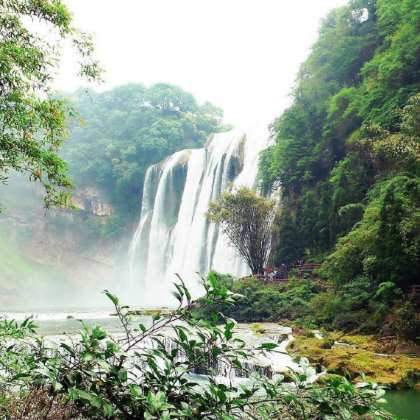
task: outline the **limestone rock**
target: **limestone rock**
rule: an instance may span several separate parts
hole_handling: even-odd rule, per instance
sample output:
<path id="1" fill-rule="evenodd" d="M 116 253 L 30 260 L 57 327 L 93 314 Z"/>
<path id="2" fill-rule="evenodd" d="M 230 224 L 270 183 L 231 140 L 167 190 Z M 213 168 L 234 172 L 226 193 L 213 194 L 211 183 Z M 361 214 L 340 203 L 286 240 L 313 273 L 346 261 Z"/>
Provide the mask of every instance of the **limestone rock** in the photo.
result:
<path id="1" fill-rule="evenodd" d="M 78 191 L 72 199 L 72 203 L 80 210 L 84 210 L 85 212 L 93 214 L 97 216 L 104 217 L 108 217 L 114 215 L 114 210 L 111 205 L 106 202 L 100 198 L 100 193 L 98 189 L 94 188 L 85 188 Z"/>

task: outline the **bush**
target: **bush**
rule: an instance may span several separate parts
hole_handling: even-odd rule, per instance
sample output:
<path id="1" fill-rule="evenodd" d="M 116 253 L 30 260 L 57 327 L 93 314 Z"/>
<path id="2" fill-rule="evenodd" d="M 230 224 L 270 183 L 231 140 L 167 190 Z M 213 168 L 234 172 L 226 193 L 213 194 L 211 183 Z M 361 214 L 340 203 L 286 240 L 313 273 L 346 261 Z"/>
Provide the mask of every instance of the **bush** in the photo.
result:
<path id="1" fill-rule="evenodd" d="M 209 271 L 209 275 L 211 275 L 216 278 L 217 281 L 220 286 L 225 286 L 230 290 L 232 289 L 234 282 L 238 281 L 239 280 L 235 277 L 229 274 L 221 274 L 213 270 Z"/>
<path id="2" fill-rule="evenodd" d="M 395 321 L 395 327 L 398 337 L 415 341 L 420 341 L 420 295 L 413 295 L 410 301 L 404 302 L 400 308 L 395 311 L 396 318 Z"/>

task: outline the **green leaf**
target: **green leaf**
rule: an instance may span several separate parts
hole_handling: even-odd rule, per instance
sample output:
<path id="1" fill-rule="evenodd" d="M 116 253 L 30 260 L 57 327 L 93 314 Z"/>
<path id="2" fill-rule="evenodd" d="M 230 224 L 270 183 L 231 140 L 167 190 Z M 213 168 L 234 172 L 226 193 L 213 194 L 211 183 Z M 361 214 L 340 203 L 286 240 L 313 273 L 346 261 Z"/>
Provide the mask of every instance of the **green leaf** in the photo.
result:
<path id="1" fill-rule="evenodd" d="M 143 396 L 143 392 L 140 386 L 139 386 L 135 384 L 133 385 L 129 385 L 130 389 L 132 392 L 136 397 L 140 397 Z"/>
<path id="2" fill-rule="evenodd" d="M 156 395 L 156 397 L 157 401 L 162 402 L 164 402 L 166 398 L 165 394 L 161 391 L 159 391 Z"/>
<path id="3" fill-rule="evenodd" d="M 102 340 L 108 336 L 107 332 L 102 329 L 99 325 L 95 325 L 92 330 L 92 336 L 93 338 L 98 340 Z"/>
<path id="4" fill-rule="evenodd" d="M 114 408 L 110 405 L 109 404 L 105 404 L 103 407 L 104 412 L 105 416 L 109 418 L 110 417 L 112 416 L 114 412 Z"/>
<path id="5" fill-rule="evenodd" d="M 218 282 L 215 276 L 211 273 L 209 273 L 208 278 L 209 281 L 211 285 L 214 289 L 216 289 L 218 285 Z"/>
<path id="6" fill-rule="evenodd" d="M 88 362 L 93 360 L 94 359 L 92 354 L 88 352 L 84 354 L 82 359 L 84 363 L 85 362 Z"/>
<path id="7" fill-rule="evenodd" d="M 362 416 L 370 412 L 372 410 L 368 407 L 359 405 L 356 405 L 352 407 L 352 409 L 355 413 L 360 415 Z"/>
<path id="8" fill-rule="evenodd" d="M 108 298 L 113 302 L 115 306 L 118 306 L 119 302 L 118 298 L 116 296 L 105 290 L 106 291 L 104 291 Z"/>
<path id="9" fill-rule="evenodd" d="M 174 297 L 180 302 L 182 302 L 182 299 L 179 293 L 175 291 L 173 291 L 171 292 Z"/>
<path id="10" fill-rule="evenodd" d="M 78 398 L 78 394 L 74 388 L 69 388 L 69 392 L 68 390 L 71 399 L 74 401 L 76 401 Z"/>
<path id="11" fill-rule="evenodd" d="M 105 370 L 108 371 L 110 367 L 108 363 L 105 361 L 101 359 L 97 359 L 96 361 L 100 367 L 101 367 Z"/>
<path id="12" fill-rule="evenodd" d="M 139 326 L 140 330 L 144 333 L 148 330 L 146 328 L 143 324 L 139 324 Z"/>
<path id="13" fill-rule="evenodd" d="M 103 402 L 102 398 L 101 398 L 98 396 L 94 396 L 91 401 L 91 405 L 95 407 L 98 407 L 102 406 Z"/>
<path id="14" fill-rule="evenodd" d="M 90 401 L 92 398 L 92 396 L 87 392 L 83 390 L 75 389 L 75 391 L 79 396 L 80 398 L 85 399 Z"/>
<path id="15" fill-rule="evenodd" d="M 12 376 L 12 381 L 14 381 L 18 379 L 27 379 L 31 378 L 31 375 L 29 374 L 21 373 L 19 374 L 18 374 L 13 377 Z"/>
<path id="16" fill-rule="evenodd" d="M 278 345 L 274 343 L 263 343 L 260 348 L 265 349 L 274 349 L 278 347 Z"/>
<path id="17" fill-rule="evenodd" d="M 119 379 L 123 382 L 126 382 L 127 380 L 127 370 L 125 369 L 121 369 L 119 373 L 118 374 Z"/>

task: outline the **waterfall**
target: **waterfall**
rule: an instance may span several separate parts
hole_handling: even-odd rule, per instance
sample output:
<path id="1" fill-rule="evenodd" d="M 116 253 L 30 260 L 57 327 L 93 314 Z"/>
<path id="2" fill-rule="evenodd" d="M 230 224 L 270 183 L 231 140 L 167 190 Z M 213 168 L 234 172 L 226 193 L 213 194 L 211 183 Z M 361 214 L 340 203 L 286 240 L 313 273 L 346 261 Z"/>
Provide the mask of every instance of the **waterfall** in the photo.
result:
<path id="1" fill-rule="evenodd" d="M 268 128 L 263 124 L 247 130 L 236 130 L 211 136 L 203 149 L 178 151 L 159 164 L 151 166 L 146 173 L 140 222 L 131 242 L 128 255 L 128 278 L 131 298 L 135 297 L 136 302 L 146 306 L 166 305 L 174 301 L 170 295 L 171 283 L 176 280 L 175 273 L 181 275 L 194 297 L 201 292 L 197 273 L 206 274 L 212 269 L 237 276 L 249 274 L 246 264 L 233 247 L 229 246 L 226 238 L 214 224 L 210 224 L 204 216 L 211 200 L 217 200 L 220 192 L 243 186 L 255 188 L 257 178 L 259 153 L 270 145 L 270 136 Z"/>

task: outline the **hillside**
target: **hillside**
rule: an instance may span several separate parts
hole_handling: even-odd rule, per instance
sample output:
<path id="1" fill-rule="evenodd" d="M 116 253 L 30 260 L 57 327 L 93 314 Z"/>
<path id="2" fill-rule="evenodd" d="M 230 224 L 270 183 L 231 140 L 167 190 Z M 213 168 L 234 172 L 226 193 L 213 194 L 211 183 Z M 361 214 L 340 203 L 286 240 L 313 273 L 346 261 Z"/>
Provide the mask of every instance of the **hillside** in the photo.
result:
<path id="1" fill-rule="evenodd" d="M 330 283 L 334 293 L 319 295 L 304 312 L 319 325 L 332 325 L 338 328 L 372 331 L 394 336 L 401 334 L 414 340 L 418 335 L 420 320 L 417 301 L 400 301 L 406 287 L 420 282 L 420 95 L 420 2 L 412 0 L 358 0 L 349 2 L 348 6 L 333 10 L 322 22 L 317 42 L 313 46 L 309 58 L 302 64 L 293 93 L 293 105 L 273 124 L 277 143 L 263 154 L 260 167 L 263 186 L 267 189 L 280 181 L 283 189 L 282 213 L 279 225 L 279 240 L 276 247 L 275 264 L 288 263 L 302 259 L 308 262 L 325 262 L 319 276 Z"/>

